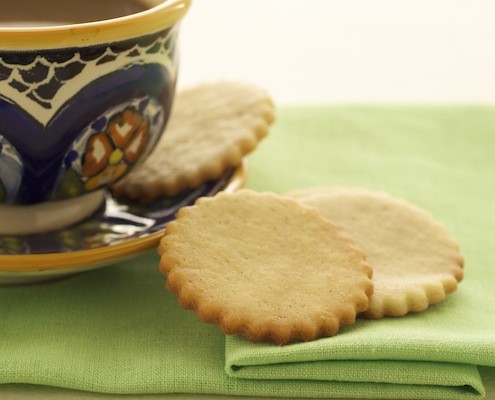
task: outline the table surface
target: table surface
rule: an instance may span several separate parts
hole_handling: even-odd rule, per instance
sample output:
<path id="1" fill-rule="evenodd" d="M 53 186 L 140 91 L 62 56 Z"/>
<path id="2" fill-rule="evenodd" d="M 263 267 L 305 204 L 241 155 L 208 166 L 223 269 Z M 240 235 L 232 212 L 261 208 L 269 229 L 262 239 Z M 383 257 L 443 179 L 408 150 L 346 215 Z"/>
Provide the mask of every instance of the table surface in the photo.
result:
<path id="1" fill-rule="evenodd" d="M 329 103 L 466 103 L 495 104 L 495 25 L 493 19 L 495 4 L 492 0 L 405 0 L 398 2 L 390 0 L 310 0 L 303 2 L 299 0 L 195 0 L 181 30 L 181 67 L 179 88 L 188 87 L 199 82 L 231 79 L 253 82 L 268 88 L 278 105 Z M 0 385 L 0 398 L 16 400 L 29 398 L 44 399 L 66 399 L 107 400 L 118 397 L 52 388 L 29 386 Z M 164 396 L 128 396 L 126 400 L 149 399 L 211 399 L 215 396 L 168 395 Z M 488 392 L 486 399 L 495 400 L 495 373 L 488 374 L 489 369 L 481 369 Z"/>

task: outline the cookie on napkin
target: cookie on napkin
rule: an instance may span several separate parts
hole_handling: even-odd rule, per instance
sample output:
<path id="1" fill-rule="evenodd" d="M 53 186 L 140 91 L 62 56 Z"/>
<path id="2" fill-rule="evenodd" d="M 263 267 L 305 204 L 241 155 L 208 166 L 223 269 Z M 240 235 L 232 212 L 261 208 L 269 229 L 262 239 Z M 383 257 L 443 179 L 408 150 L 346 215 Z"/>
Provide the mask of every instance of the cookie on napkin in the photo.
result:
<path id="1" fill-rule="evenodd" d="M 338 224 L 367 254 L 367 260 L 373 269 L 374 294 L 370 298 L 369 308 L 360 315 L 369 318 L 380 318 L 386 316 L 401 316 L 411 312 L 418 312 L 427 309 L 429 305 L 444 300 L 447 293 L 455 291 L 458 283 L 463 277 L 463 260 L 458 246 L 450 236 L 446 228 L 425 211 L 406 201 L 394 198 L 384 193 L 359 188 L 329 187 L 322 187 L 295 191 L 289 194 L 303 204 L 313 207 L 326 217 Z"/>
<path id="2" fill-rule="evenodd" d="M 177 294 L 180 304 L 185 308 L 194 310 L 204 322 L 216 324 L 225 334 L 241 334 L 252 341 L 268 341 L 281 344 L 297 341 L 308 341 L 320 337 L 333 336 L 344 325 L 354 323 L 357 313 L 367 310 L 369 296 L 372 292 L 371 269 L 365 261 L 365 254 L 334 225 L 316 211 L 293 200 L 270 193 L 258 193 L 246 189 L 233 193 L 221 193 L 212 198 L 201 198 L 192 206 L 180 209 L 175 220 L 169 223 L 158 249 L 161 256 L 160 269 L 167 277 L 166 287 Z"/>
<path id="3" fill-rule="evenodd" d="M 275 117 L 275 106 L 265 90 L 254 85 L 235 82 L 219 82 L 221 83 L 204 84 L 182 91 L 177 94 L 169 123 L 164 134 L 151 155 L 140 165 L 114 186 L 113 191 L 118 196 L 150 201 L 161 196 L 174 196 L 187 189 L 192 189 L 207 181 L 220 178 L 225 171 L 240 164 L 244 156 L 256 148 L 259 141 L 268 134 L 269 128 Z"/>

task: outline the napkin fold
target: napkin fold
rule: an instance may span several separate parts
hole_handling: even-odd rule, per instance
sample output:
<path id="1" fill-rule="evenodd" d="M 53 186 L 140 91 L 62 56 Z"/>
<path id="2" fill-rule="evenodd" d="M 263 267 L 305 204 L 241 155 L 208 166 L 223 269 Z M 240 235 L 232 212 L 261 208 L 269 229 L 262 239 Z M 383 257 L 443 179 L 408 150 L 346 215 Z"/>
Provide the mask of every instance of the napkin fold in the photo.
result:
<path id="1" fill-rule="evenodd" d="M 477 366 L 495 367 L 495 319 L 493 315 L 495 271 L 495 144 L 495 108 L 477 107 L 320 106 L 282 109 L 271 135 L 250 158 L 249 188 L 283 193 L 296 188 L 323 185 L 363 186 L 407 199 L 428 210 L 445 225 L 460 244 L 465 260 L 465 277 L 457 291 L 424 312 L 403 317 L 378 320 L 358 320 L 356 324 L 343 328 L 335 337 L 285 346 L 250 343 L 240 337 L 225 337 L 213 326 L 202 323 L 193 312 L 180 309 L 174 295 L 163 289 L 165 279 L 157 270 L 158 257 L 153 250 L 117 265 L 48 284 L 0 288 L 0 383 L 29 383 L 114 394 L 193 393 L 287 397 L 470 399 L 482 399 L 485 392 Z"/>

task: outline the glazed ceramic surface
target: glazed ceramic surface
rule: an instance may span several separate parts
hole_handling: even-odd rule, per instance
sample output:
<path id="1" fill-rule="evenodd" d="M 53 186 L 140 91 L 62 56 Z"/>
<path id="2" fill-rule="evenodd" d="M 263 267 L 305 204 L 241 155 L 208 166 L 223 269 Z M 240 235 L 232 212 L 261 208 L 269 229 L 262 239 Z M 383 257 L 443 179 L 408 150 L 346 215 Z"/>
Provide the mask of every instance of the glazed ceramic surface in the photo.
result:
<path id="1" fill-rule="evenodd" d="M 0 203 L 25 205 L 71 198 L 108 186 L 123 176 L 152 150 L 164 129 L 170 113 L 177 74 L 176 48 L 179 18 L 183 14 L 188 1 L 163 1 L 161 6 L 144 12 L 107 21 L 57 27 L 37 28 L 0 28 L 0 47 Z M 157 21 L 157 15 L 163 15 L 163 22 Z"/>
<path id="2" fill-rule="evenodd" d="M 105 202 L 97 212 L 89 218 L 70 227 L 56 231 L 32 235 L 15 236 L 7 235 L 0 235 L 0 284 L 21 283 L 44 280 L 76 273 L 110 264 L 157 246 L 167 224 L 172 219 L 179 208 L 192 204 L 200 197 L 213 195 L 220 191 L 234 191 L 243 186 L 246 178 L 246 167 L 242 166 L 235 170 L 229 171 L 219 180 L 203 184 L 195 189 L 172 198 L 160 198 L 149 204 L 139 204 L 118 200 L 109 193 L 106 194 Z"/>

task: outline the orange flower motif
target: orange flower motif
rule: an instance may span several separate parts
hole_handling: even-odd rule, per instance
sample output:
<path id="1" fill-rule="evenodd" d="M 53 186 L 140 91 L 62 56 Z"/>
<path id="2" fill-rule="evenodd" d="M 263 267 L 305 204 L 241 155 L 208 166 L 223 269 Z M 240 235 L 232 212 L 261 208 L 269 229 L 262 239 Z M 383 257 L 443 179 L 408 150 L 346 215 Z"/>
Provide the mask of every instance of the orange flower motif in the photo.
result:
<path id="1" fill-rule="evenodd" d="M 130 166 L 136 163 L 149 141 L 149 121 L 145 118 L 133 107 L 129 107 L 121 112 L 113 116 L 110 120 L 105 131 L 93 134 L 87 142 L 86 146 L 86 150 L 82 159 L 82 166 L 81 171 L 84 177 L 89 178 L 85 184 L 86 190 L 91 191 L 96 189 L 104 185 L 115 182 L 126 173 Z"/>

